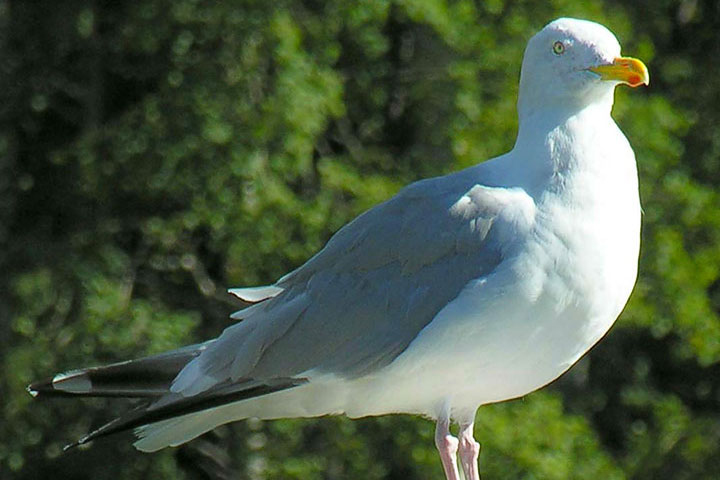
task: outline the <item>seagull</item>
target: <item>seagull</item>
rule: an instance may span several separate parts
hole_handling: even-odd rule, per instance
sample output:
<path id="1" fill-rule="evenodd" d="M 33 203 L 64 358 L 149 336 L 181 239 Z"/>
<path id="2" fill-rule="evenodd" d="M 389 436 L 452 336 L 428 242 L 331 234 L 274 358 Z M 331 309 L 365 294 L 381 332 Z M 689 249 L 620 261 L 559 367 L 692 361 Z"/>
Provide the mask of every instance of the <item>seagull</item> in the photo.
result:
<path id="1" fill-rule="evenodd" d="M 215 339 L 145 358 L 62 373 L 27 387 L 32 395 L 139 397 L 140 405 L 69 446 L 73 446 L 119 431 L 135 429 L 138 450 L 150 452 L 184 443 L 220 425 L 247 418 L 269 419 L 344 414 L 352 418 L 398 413 L 421 415 L 436 421 L 435 441 L 447 480 L 479 479 L 478 459 L 480 447 L 472 435 L 476 410 L 484 405 L 524 396 L 560 377 L 608 332 L 627 302 L 637 277 L 641 212 L 635 156 L 627 140 L 610 115 L 617 84 L 634 87 L 650 83 L 647 68 L 640 60 L 621 56 L 619 42 L 605 26 L 585 20 L 561 18 L 550 23 L 529 40 L 522 63 L 518 103 L 519 131 L 512 151 L 450 175 L 417 181 L 342 227 L 315 256 L 271 285 L 228 290 L 250 305 L 230 316 L 237 321 Z M 450 433 L 451 422 L 459 426 L 457 438 Z"/>

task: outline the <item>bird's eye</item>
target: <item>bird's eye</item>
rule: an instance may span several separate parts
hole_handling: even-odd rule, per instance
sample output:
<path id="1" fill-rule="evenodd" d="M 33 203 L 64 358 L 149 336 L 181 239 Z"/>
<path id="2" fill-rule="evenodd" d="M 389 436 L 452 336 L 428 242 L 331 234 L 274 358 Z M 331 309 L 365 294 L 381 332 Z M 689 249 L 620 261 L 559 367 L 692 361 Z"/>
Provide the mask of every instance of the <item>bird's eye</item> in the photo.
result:
<path id="1" fill-rule="evenodd" d="M 565 45 L 560 41 L 556 41 L 553 45 L 553 50 L 554 54 L 559 55 L 563 54 L 565 50 Z"/>

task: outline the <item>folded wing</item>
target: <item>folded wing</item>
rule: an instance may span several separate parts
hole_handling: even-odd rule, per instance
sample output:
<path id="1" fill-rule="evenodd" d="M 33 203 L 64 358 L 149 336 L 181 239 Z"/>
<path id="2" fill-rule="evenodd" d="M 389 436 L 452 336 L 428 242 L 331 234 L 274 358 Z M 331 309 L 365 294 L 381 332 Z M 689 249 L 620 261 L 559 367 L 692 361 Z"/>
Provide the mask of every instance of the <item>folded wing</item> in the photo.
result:
<path id="1" fill-rule="evenodd" d="M 534 202 L 523 190 L 477 186 L 461 173 L 423 181 L 409 186 L 395 197 L 363 214 L 337 232 L 320 252 L 298 269 L 282 278 L 273 286 L 258 290 L 273 293 L 267 299 L 233 315 L 244 320 L 226 329 L 213 345 L 186 366 L 172 385 L 172 391 L 187 396 L 195 395 L 223 382 L 303 377 L 326 373 L 351 378 L 371 373 L 387 365 L 402 352 L 443 307 L 453 300 L 469 281 L 489 274 L 502 260 L 515 230 L 527 227 L 534 212 Z"/>

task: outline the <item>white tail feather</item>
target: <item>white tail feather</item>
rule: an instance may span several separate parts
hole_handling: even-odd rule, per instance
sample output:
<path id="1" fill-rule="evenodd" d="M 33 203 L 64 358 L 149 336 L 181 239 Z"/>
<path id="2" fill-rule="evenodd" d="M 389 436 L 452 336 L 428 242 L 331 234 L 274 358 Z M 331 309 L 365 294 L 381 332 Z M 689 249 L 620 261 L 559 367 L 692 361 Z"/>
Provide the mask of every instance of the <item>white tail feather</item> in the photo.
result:
<path id="1" fill-rule="evenodd" d="M 262 396 L 225 405 L 140 427 L 135 430 L 138 440 L 133 444 L 137 449 L 146 452 L 153 452 L 169 446 L 177 446 L 187 442 L 223 424 L 248 418 L 274 419 L 283 418 L 311 417 L 343 413 L 339 407 L 342 403 L 343 388 L 328 389 L 326 385 L 315 385 L 311 383 L 280 391 Z"/>

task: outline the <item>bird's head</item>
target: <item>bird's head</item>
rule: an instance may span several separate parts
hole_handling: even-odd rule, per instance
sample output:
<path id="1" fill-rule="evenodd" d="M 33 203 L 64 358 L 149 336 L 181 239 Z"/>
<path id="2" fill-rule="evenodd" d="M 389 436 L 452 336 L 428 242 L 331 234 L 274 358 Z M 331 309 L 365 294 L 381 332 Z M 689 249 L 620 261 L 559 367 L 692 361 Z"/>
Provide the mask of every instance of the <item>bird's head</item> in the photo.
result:
<path id="1" fill-rule="evenodd" d="M 523 58 L 518 106 L 521 117 L 539 108 L 564 108 L 580 109 L 597 102 L 605 102 L 611 106 L 614 87 L 619 84 L 626 84 L 634 87 L 649 83 L 649 75 L 646 67 L 640 60 L 621 56 L 621 48 L 615 36 L 604 26 L 590 21 L 567 18 L 560 18 L 548 24 L 529 41 Z"/>

